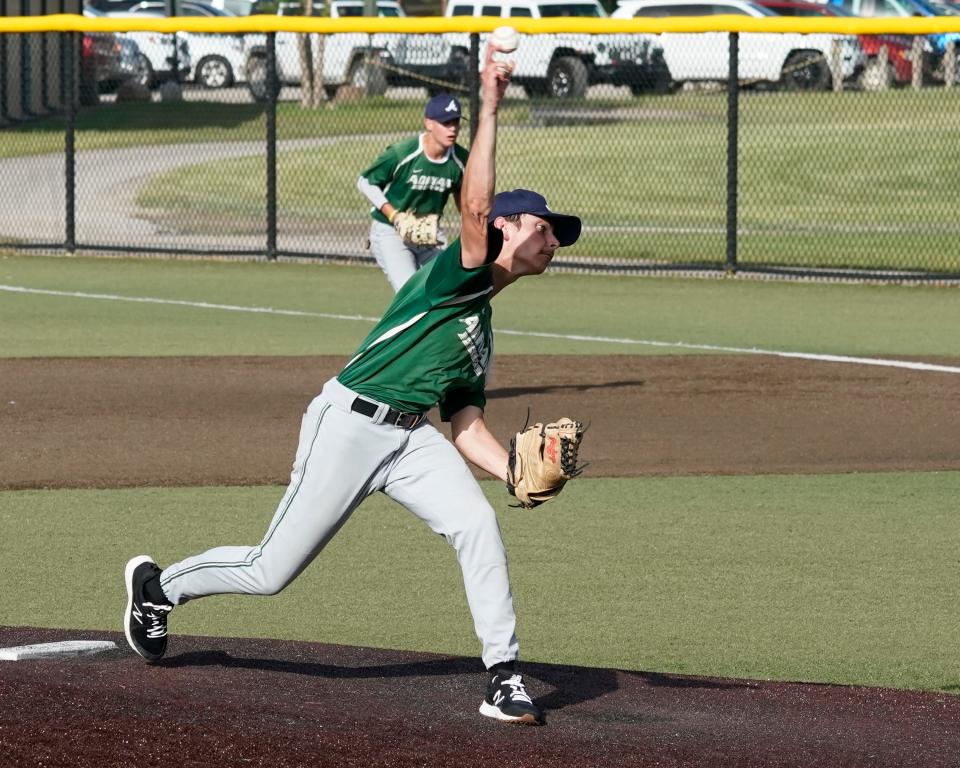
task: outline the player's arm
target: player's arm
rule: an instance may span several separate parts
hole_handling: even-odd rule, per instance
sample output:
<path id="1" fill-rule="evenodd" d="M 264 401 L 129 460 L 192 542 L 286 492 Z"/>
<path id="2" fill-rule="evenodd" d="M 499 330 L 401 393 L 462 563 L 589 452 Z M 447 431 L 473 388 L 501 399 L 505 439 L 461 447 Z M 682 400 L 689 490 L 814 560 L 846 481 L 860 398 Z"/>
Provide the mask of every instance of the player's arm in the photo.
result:
<path id="1" fill-rule="evenodd" d="M 508 453 L 500 444 L 486 426 L 482 409 L 471 405 L 463 408 L 451 417 L 451 430 L 453 443 L 464 458 L 471 463 L 505 482 L 508 459 Z"/>
<path id="2" fill-rule="evenodd" d="M 487 44 L 484 54 L 484 66 L 481 75 L 481 103 L 477 131 L 470 149 L 461 191 L 461 262 L 464 267 L 470 269 L 482 266 L 488 259 L 487 236 L 487 218 L 491 209 L 495 186 L 495 167 L 497 116 L 499 105 L 509 84 L 512 65 L 493 63 L 493 47 Z"/>
<path id="3" fill-rule="evenodd" d="M 395 154 L 391 148 L 385 152 L 366 170 L 358 177 L 357 187 L 361 194 L 368 199 L 372 206 L 379 211 L 390 221 L 397 212 L 396 208 L 389 202 L 384 191 L 385 188 L 393 177 L 397 164 Z"/>
<path id="4" fill-rule="evenodd" d="M 397 212 L 395 207 L 388 201 L 381 187 L 374 185 L 365 176 L 360 176 L 357 183 L 358 190 L 369 200 L 372 205 L 376 208 L 390 221 L 392 221 L 393 215 Z"/>

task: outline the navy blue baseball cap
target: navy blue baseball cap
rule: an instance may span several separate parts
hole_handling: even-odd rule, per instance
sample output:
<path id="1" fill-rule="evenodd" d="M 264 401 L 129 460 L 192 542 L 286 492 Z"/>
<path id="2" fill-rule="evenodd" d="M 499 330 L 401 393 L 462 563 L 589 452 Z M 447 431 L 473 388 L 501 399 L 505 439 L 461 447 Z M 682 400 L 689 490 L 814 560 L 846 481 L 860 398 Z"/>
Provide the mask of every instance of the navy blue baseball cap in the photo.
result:
<path id="1" fill-rule="evenodd" d="M 554 233 L 561 246 L 569 246 L 576 242 L 581 232 L 581 219 L 575 216 L 557 213 L 549 209 L 545 197 L 535 192 L 524 189 L 518 189 L 511 191 L 498 193 L 494 198 L 492 208 L 488 218 L 488 223 L 491 227 L 496 217 L 525 213 L 531 214 L 547 220 L 552 224 Z"/>
<path id="2" fill-rule="evenodd" d="M 448 93 L 440 93 L 429 100 L 426 105 L 424 116 L 429 119 L 444 123 L 453 120 L 459 120 L 461 117 L 461 103 L 456 97 Z"/>

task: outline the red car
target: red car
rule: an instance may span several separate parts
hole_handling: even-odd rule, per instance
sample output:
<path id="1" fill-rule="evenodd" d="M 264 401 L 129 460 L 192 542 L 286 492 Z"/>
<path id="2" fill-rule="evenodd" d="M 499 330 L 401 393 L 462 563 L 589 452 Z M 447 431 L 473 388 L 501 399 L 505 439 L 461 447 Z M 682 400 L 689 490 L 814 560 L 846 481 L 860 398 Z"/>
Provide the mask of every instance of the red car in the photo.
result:
<path id="1" fill-rule="evenodd" d="M 861 77 L 861 81 L 875 88 L 883 85 L 890 86 L 896 83 L 910 83 L 912 78 L 911 48 L 913 43 L 909 36 L 899 35 L 859 35 L 864 52 L 869 57 L 869 62 Z M 752 0 L 755 4 L 770 9 L 779 15 L 788 16 L 853 16 L 848 12 L 836 6 L 802 0 Z M 883 45 L 887 46 L 888 63 L 887 72 L 879 72 L 876 65 L 880 50 Z"/>

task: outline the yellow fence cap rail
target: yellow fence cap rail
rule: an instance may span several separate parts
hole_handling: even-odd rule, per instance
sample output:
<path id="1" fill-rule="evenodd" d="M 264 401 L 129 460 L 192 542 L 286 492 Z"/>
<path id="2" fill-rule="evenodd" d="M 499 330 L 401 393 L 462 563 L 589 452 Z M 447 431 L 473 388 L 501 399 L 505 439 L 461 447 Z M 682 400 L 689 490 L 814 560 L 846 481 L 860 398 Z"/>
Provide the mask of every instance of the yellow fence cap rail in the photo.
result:
<path id="1" fill-rule="evenodd" d="M 321 33 L 415 33 L 488 32 L 505 22 L 500 17 L 425 17 L 387 18 L 365 17 L 336 18 L 263 15 L 228 18 L 187 17 L 167 18 L 104 17 L 90 18 L 69 13 L 43 16 L 15 17 L 0 17 L 0 33 L 19 33 L 73 31 L 125 32 L 130 31 L 232 33 L 278 32 Z M 683 32 L 699 33 L 703 32 L 877 34 L 921 35 L 960 32 L 960 17 L 860 18 L 822 17 L 778 17 L 711 16 L 646 19 L 600 19 L 590 18 L 510 19 L 510 23 L 521 32 L 529 34 L 617 34 Z"/>

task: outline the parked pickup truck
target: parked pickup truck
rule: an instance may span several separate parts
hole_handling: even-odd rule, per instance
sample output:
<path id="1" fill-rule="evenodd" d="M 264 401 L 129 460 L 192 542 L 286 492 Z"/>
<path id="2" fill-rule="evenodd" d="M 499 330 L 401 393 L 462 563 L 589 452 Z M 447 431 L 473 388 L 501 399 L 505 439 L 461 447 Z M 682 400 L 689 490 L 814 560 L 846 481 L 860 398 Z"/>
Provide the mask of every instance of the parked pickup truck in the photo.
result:
<path id="1" fill-rule="evenodd" d="M 521 35 L 520 45 L 513 57 L 517 65 L 512 79 L 531 95 L 561 98 L 580 98 L 591 84 L 625 85 L 635 92 L 658 89 L 669 84 L 654 36 L 646 35 L 543 34 L 539 35 Z M 468 66 L 469 35 L 465 33 L 450 33 L 442 35 L 406 35 L 389 48 L 391 66 L 397 70 L 387 77 L 410 82 L 420 81 L 431 91 L 443 90 L 444 85 L 461 86 L 465 83 Z M 502 3 L 498 0 L 447 0 L 445 15 L 449 17 L 466 16 L 498 16 L 505 18 L 606 17 L 606 13 L 597 0 L 511 0 Z M 486 39 L 485 33 L 481 38 L 481 51 Z"/>
<path id="2" fill-rule="evenodd" d="M 739 41 L 739 77 L 746 81 L 776 83 L 787 90 L 825 90 L 831 88 L 833 75 L 830 64 L 835 46 L 839 51 L 838 73 L 843 81 L 856 80 L 867 62 L 861 42 L 856 36 L 827 34 L 802 34 L 750 33 L 741 35 Z M 687 33 L 663 33 L 659 38 L 670 81 L 677 85 L 686 82 L 722 82 L 727 79 L 729 68 L 729 35 L 723 32 Z M 620 0 L 613 18 L 660 18 L 689 16 L 734 15 L 759 18 L 777 15 L 773 11 L 745 0 Z"/>
<path id="3" fill-rule="evenodd" d="M 323 70 L 324 88 L 331 99 L 341 85 L 350 84 L 373 95 L 383 94 L 388 86 L 387 78 L 389 70 L 381 65 L 390 62 L 390 50 L 397 47 L 404 35 L 392 34 L 337 33 L 323 36 Z M 260 33 L 246 36 L 246 73 L 248 86 L 253 97 L 259 101 L 266 100 L 266 37 Z M 297 33 L 277 32 L 275 38 L 278 78 L 281 85 L 298 85 L 301 81 L 301 62 Z M 364 15 L 364 0 L 332 0 L 329 17 L 334 18 Z M 397 0 L 377 0 L 378 15 L 382 17 L 403 17 L 405 13 Z M 280 3 L 275 12 L 281 15 L 300 14 L 299 3 Z M 314 54 L 318 56 L 320 48 L 318 35 L 311 35 Z M 315 3 L 314 7 L 319 15 L 322 5 Z M 374 62 L 372 66 L 366 66 L 367 56 Z"/>

